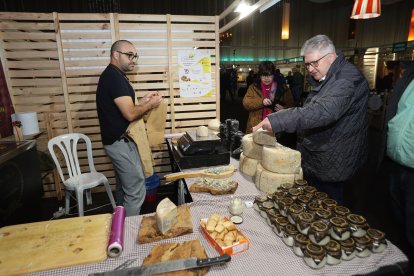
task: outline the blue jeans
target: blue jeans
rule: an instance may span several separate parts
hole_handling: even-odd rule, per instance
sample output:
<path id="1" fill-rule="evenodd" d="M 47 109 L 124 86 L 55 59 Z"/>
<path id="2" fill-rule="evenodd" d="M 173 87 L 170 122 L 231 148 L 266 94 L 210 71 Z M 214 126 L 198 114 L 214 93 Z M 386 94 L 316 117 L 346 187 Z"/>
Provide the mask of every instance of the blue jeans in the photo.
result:
<path id="1" fill-rule="evenodd" d="M 398 222 L 403 225 L 406 237 L 408 241 L 411 248 L 414 249 L 414 169 L 399 164 L 391 160 L 390 165 L 390 173 L 389 178 L 392 210 L 395 217 Z"/>
<path id="2" fill-rule="evenodd" d="M 343 204 L 343 193 L 344 185 L 349 181 L 335 182 L 328 182 L 322 181 L 314 177 L 308 175 L 304 175 L 304 179 L 309 183 L 307 184 L 314 186 L 318 191 L 327 193 L 330 198 L 336 200 L 339 206 Z"/>
<path id="3" fill-rule="evenodd" d="M 105 151 L 113 163 L 116 175 L 116 194 L 117 204 L 125 207 L 126 216 L 140 215 L 140 210 L 145 198 L 146 194 L 145 179 L 136 145 L 131 141 L 121 139 L 120 141 L 116 141 L 111 145 L 104 145 Z"/>

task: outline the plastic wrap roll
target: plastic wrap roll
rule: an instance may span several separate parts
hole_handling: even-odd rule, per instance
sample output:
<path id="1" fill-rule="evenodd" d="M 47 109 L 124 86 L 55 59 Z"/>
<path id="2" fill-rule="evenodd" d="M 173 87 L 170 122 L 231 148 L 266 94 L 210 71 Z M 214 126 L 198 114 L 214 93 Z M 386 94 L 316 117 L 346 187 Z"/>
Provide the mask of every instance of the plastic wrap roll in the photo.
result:
<path id="1" fill-rule="evenodd" d="M 117 206 L 114 211 L 112 219 L 112 223 L 110 237 L 108 245 L 107 253 L 109 257 L 118 257 L 123 252 L 124 234 L 125 210 L 126 209 L 122 206 Z"/>

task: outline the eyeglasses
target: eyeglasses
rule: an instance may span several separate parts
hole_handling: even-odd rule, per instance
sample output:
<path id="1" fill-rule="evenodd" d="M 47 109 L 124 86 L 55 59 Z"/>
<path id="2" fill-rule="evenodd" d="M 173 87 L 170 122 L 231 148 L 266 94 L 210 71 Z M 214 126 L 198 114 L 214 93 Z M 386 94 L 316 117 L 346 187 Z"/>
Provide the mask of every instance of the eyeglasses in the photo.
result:
<path id="1" fill-rule="evenodd" d="M 130 53 L 120 52 L 122 51 L 117 51 L 118 53 L 126 55 L 130 61 L 134 60 L 134 59 L 136 60 L 140 57 L 136 54 Z"/>
<path id="2" fill-rule="evenodd" d="M 313 68 L 317 68 L 319 65 L 319 61 L 321 60 L 328 55 L 332 53 L 328 53 L 326 54 L 320 58 L 314 61 L 313 61 L 306 63 L 305 64 L 306 69 L 309 70 L 309 67 L 312 66 Z"/>

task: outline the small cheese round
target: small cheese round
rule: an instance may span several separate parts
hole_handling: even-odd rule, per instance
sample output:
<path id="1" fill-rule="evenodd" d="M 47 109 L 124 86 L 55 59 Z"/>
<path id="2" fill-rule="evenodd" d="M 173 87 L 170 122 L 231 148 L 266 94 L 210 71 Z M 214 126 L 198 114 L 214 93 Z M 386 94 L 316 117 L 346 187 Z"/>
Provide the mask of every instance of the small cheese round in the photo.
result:
<path id="1" fill-rule="evenodd" d="M 263 146 L 258 144 L 257 144 L 253 141 L 252 134 L 248 134 L 243 136 L 242 140 L 243 152 L 245 156 L 255 159 L 259 159 L 259 161 L 262 157 L 262 150 Z"/>
<path id="2" fill-rule="evenodd" d="M 204 126 L 199 126 L 196 131 L 196 135 L 200 137 L 204 137 L 208 136 L 208 128 Z"/>
<path id="3" fill-rule="evenodd" d="M 261 128 L 254 132 L 253 133 L 253 141 L 258 144 L 262 145 L 275 146 L 276 144 L 276 138 L 274 132 L 264 130 Z"/>
<path id="4" fill-rule="evenodd" d="M 212 119 L 214 120 L 210 120 L 208 124 L 208 128 L 211 130 L 215 131 L 219 131 L 220 127 L 220 121 L 217 119 Z"/>

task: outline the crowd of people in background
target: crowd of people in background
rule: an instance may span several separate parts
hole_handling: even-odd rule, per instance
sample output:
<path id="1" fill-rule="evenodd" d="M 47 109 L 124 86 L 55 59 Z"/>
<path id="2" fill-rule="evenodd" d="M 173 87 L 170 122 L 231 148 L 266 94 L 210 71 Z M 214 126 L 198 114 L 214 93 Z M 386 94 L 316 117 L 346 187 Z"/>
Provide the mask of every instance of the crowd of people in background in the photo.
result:
<path id="1" fill-rule="evenodd" d="M 343 192 L 345 188 L 354 185 L 356 177 L 366 164 L 367 152 L 368 108 L 367 104 L 370 91 L 367 80 L 353 64 L 347 61 L 342 53 L 336 50 L 330 39 L 322 34 L 310 39 L 303 45 L 301 53 L 304 57 L 307 75 L 306 80 L 300 69 L 300 65 L 293 67 L 285 77 L 271 61 L 261 61 L 257 74 L 251 69 L 246 79 L 246 86 L 239 95 L 242 99 L 243 108 L 249 113 L 245 133 L 255 132 L 259 127 L 275 132 L 278 142 L 286 146 L 299 150 L 302 154 L 302 166 L 305 179 L 319 190 L 326 192 L 340 204 L 344 201 Z M 414 62 L 387 62 L 387 72 L 383 77 L 376 80 L 376 91 L 389 93 L 389 101 L 386 111 L 385 126 L 382 131 L 384 137 L 382 145 L 379 150 L 380 164 L 384 156 L 388 161 L 387 170 L 392 209 L 396 220 L 404 229 L 405 238 L 413 251 L 414 247 L 414 142 Z M 304 87 L 307 82 L 311 88 L 307 93 Z M 222 89 L 229 89 L 226 83 Z"/>

